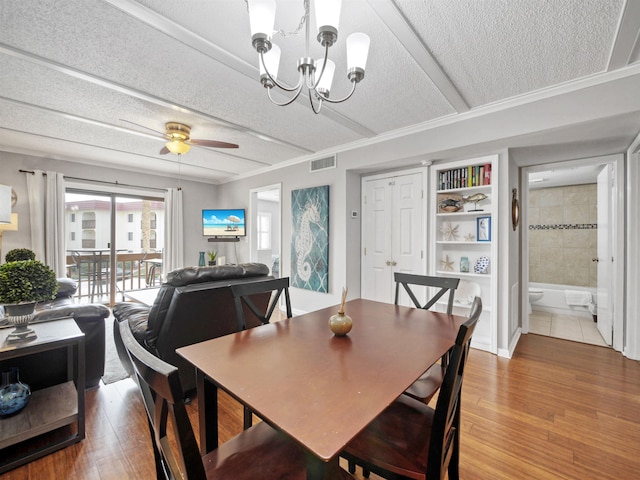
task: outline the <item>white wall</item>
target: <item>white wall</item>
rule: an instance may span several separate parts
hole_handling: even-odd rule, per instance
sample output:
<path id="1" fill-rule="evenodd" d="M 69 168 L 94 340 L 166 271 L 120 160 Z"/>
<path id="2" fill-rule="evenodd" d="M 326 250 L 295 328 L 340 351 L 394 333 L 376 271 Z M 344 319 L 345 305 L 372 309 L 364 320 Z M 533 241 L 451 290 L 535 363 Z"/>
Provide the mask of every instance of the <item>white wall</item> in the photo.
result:
<path id="1" fill-rule="evenodd" d="M 282 209 L 282 255 L 280 269 L 280 276 L 290 276 L 291 259 L 291 191 L 302 188 L 329 185 L 329 284 L 328 293 L 320 293 L 294 288 L 290 290 L 293 308 L 298 312 L 314 310 L 339 303 L 342 288 L 347 285 L 347 237 L 345 233 L 346 213 L 348 208 L 353 208 L 353 198 L 346 202 L 346 172 L 340 168 L 310 173 L 308 163 L 301 163 L 287 168 L 232 182 L 219 186 L 218 203 L 221 208 L 248 208 L 250 201 L 250 190 L 277 183 L 282 183 L 281 205 Z M 219 244 L 220 249 L 226 251 L 227 261 L 232 262 L 236 260 L 241 263 L 249 260 L 249 240 L 245 238 L 236 243 Z M 358 287 L 352 298 L 359 296 L 359 280 Z M 359 234 L 354 243 L 359 244 Z M 348 248 L 353 252 L 353 244 Z M 349 263 L 353 263 L 353 259 L 349 259 Z M 359 269 L 359 259 L 356 267 Z"/>

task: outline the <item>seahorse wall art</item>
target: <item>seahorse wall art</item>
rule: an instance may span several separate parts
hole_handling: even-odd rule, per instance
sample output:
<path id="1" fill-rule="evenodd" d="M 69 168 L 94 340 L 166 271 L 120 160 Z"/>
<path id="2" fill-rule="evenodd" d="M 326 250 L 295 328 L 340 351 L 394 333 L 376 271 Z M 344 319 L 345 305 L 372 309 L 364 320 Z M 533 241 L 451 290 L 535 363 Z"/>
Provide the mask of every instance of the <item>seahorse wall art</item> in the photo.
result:
<path id="1" fill-rule="evenodd" d="M 291 262 L 291 286 L 321 292 L 328 293 L 328 250 L 329 208 L 329 186 L 322 186 L 292 191 L 292 217 Z"/>

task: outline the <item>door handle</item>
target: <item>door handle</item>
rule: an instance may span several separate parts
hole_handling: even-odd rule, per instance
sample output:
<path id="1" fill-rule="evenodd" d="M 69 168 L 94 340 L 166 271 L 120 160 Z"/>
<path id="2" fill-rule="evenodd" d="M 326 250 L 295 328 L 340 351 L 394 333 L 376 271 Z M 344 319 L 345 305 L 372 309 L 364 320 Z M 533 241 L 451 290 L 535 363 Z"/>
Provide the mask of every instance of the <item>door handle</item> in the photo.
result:
<path id="1" fill-rule="evenodd" d="M 387 266 L 391 266 L 391 261 L 387 260 L 386 263 Z"/>
<path id="2" fill-rule="evenodd" d="M 394 261 L 392 261 L 391 264 L 392 266 L 396 266 L 398 264 Z"/>
<path id="3" fill-rule="evenodd" d="M 388 260 L 385 262 L 387 266 L 395 266 L 398 264 L 394 261 L 390 261 Z"/>
<path id="4" fill-rule="evenodd" d="M 592 257 L 592 262 L 599 262 L 599 261 L 598 257 L 594 257 L 593 259 Z"/>

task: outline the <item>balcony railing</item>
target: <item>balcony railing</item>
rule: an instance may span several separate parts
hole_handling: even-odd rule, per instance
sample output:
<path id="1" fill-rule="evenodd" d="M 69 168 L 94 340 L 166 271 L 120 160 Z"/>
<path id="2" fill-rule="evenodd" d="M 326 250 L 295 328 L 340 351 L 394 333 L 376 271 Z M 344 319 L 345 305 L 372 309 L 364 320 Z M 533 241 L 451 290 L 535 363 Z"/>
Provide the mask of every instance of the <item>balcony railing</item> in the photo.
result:
<path id="1" fill-rule="evenodd" d="M 78 288 L 76 292 L 76 302 L 81 303 L 103 303 L 108 304 L 110 300 L 110 287 L 111 277 L 109 252 L 97 249 L 93 252 L 81 250 L 67 256 L 67 275 L 78 282 Z M 145 260 L 162 258 L 162 253 L 126 252 L 116 252 L 116 301 L 122 301 L 126 292 L 156 286 L 161 283 L 161 269 L 155 261 L 155 268 Z"/>

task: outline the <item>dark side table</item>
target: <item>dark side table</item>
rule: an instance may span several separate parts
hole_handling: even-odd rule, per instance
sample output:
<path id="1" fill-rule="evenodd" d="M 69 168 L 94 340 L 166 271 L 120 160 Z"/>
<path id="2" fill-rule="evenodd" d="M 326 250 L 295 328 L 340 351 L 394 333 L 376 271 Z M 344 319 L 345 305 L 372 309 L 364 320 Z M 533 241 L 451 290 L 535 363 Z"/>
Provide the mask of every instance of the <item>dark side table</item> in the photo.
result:
<path id="1" fill-rule="evenodd" d="M 30 325 L 36 332 L 37 338 L 28 342 L 7 344 L 6 339 L 13 328 L 0 328 L 0 371 L 4 371 L 15 365 L 21 358 L 56 349 L 67 349 L 67 378 L 64 382 L 33 391 L 30 401 L 23 410 L 12 416 L 0 419 L 0 474 L 77 442 L 85 438 L 85 337 L 74 320 L 70 318 Z M 28 385 L 28 379 L 21 375 L 20 380 Z M 48 365 L 42 365 L 42 369 L 46 369 Z"/>

